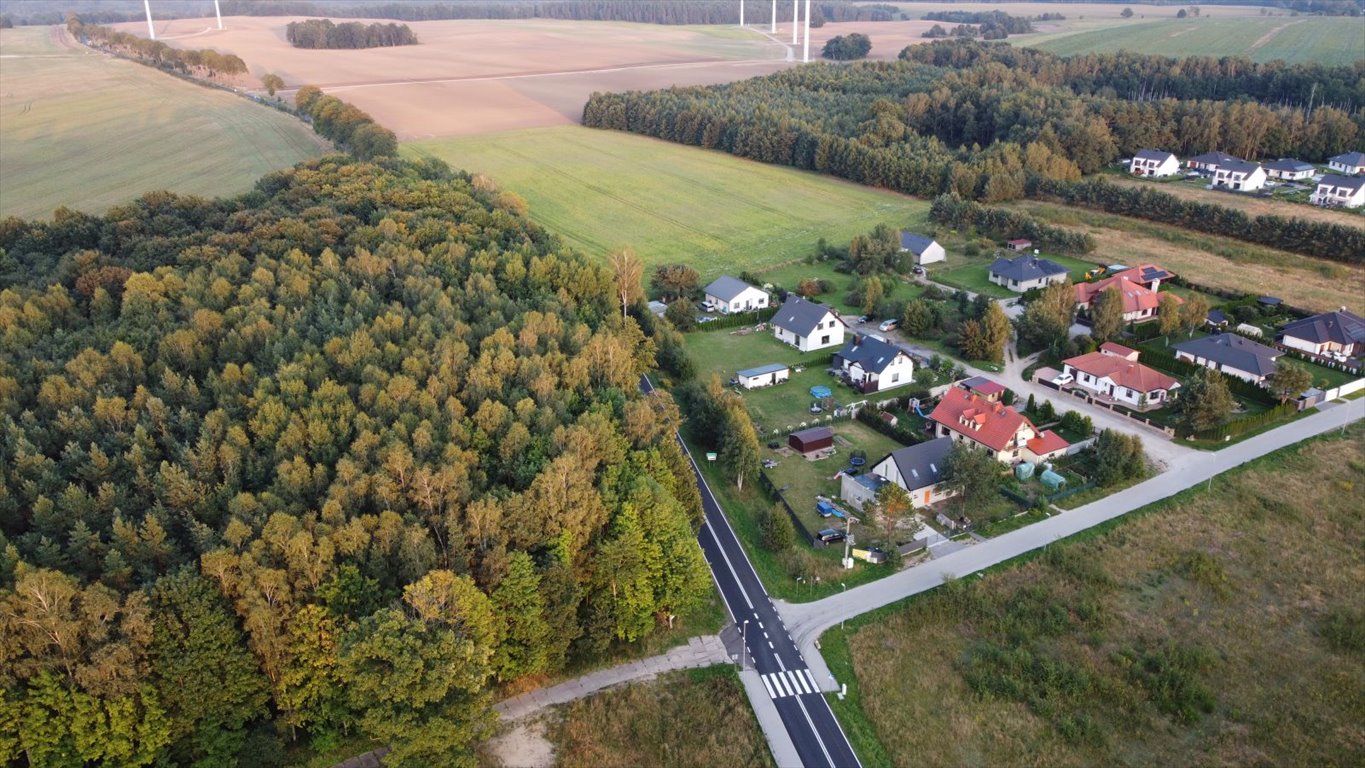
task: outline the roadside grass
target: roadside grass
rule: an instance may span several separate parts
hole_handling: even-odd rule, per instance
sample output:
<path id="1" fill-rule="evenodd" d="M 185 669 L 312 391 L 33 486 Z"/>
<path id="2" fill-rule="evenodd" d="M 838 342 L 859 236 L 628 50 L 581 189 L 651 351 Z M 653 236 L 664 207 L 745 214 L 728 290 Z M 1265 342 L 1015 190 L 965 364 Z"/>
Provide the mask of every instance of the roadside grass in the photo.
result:
<path id="1" fill-rule="evenodd" d="M 651 681 L 633 683 L 560 706 L 547 731 L 548 739 L 556 745 L 556 764 L 562 768 L 635 768 L 640 765 L 667 768 L 723 766 L 773 767 L 773 760 L 736 672 L 730 664 L 705 668 L 669 673 Z"/>
<path id="2" fill-rule="evenodd" d="M 1172 57 L 1199 55 L 1215 57 L 1246 56 L 1259 63 L 1282 59 L 1289 63 L 1320 63 L 1324 65 L 1350 65 L 1363 56 L 1361 40 L 1365 32 L 1365 20 L 1350 17 L 1194 18 L 1112 24 L 1071 34 L 1054 35 L 1044 39 L 1022 39 L 1020 44 L 1065 56 L 1087 53 L 1109 53 L 1125 50 Z M 1219 9 L 1211 12 L 1223 15 L 1225 11 Z"/>
<path id="3" fill-rule="evenodd" d="M 838 680 L 850 683 L 848 700 L 829 699 L 867 766 L 1018 764 L 1021 754 L 1035 765 L 1266 764 L 1352 765 L 1361 762 L 1365 713 L 1365 653 L 1344 639 L 1363 624 L 1358 597 L 1365 580 L 1358 549 L 1365 532 L 1365 425 L 1282 449 L 1167 499 L 972 577 L 859 617 L 821 637 L 822 650 Z"/>
<path id="4" fill-rule="evenodd" d="M 1273 286 L 1277 295 L 1292 305 L 1323 312 L 1344 306 L 1357 313 L 1365 312 L 1365 294 L 1358 289 L 1365 281 L 1365 268 L 1299 255 L 1161 224 L 1086 209 L 1035 201 L 1023 201 L 1009 204 L 1048 223 L 1088 232 L 1097 242 L 1096 254 L 1122 254 L 1125 262 L 1151 262 L 1167 268 L 1195 283 L 1229 291 L 1252 293 Z"/>
<path id="5" fill-rule="evenodd" d="M 49 217 L 60 205 L 95 214 L 149 192 L 164 190 L 211 197 L 246 192 L 263 175 L 329 151 L 328 145 L 295 117 L 225 92 L 198 86 L 137 63 L 59 46 L 53 39 L 57 28 L 44 26 L 0 30 L 0 48 L 8 57 L 0 68 L 0 124 L 5 132 L 0 148 L 0 216 Z"/>
<path id="6" fill-rule="evenodd" d="M 625 133 L 569 125 L 492 134 L 407 142 L 402 147 L 404 155 L 432 155 L 470 172 L 491 175 L 501 187 L 527 199 L 530 218 L 559 235 L 569 245 L 598 258 L 621 246 L 631 246 L 648 266 L 679 261 L 700 270 L 704 282 L 725 273 L 760 269 L 813 254 L 819 237 L 840 245 L 880 223 L 919 229 L 926 223 L 929 202 L 812 173 L 738 158 L 727 154 Z"/>

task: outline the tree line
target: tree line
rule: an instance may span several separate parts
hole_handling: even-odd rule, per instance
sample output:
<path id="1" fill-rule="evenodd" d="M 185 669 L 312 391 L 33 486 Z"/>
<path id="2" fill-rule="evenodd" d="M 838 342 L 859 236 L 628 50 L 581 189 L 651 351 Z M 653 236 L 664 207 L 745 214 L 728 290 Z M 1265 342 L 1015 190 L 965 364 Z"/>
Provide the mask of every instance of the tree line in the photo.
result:
<path id="1" fill-rule="evenodd" d="M 84 43 L 126 55 L 142 63 L 157 67 L 176 70 L 186 74 L 200 74 L 211 78 L 220 75 L 230 76 L 248 72 L 245 62 L 234 54 L 225 54 L 209 49 L 176 49 L 162 42 L 148 39 L 95 24 L 86 24 L 77 14 L 67 14 L 66 25 L 72 36 Z"/>
<path id="2" fill-rule="evenodd" d="M 1028 239 L 1041 249 L 1059 253 L 1082 254 L 1094 251 L 1095 243 L 1091 235 L 1039 222 L 1024 211 L 984 206 L 951 193 L 937 196 L 930 207 L 929 220 L 957 230 L 975 229 L 994 240 Z"/>
<path id="3" fill-rule="evenodd" d="M 641 395 L 637 375 L 655 366 L 655 338 L 619 309 L 616 276 L 525 220 L 519 199 L 434 161 L 366 163 L 333 155 L 267 176 L 241 197 L 212 200 L 156 192 L 97 216 L 59 210 L 51 221 L 0 220 L 0 359 L 0 752 L 26 765 L 120 764 L 280 765 L 288 741 L 324 749 L 355 736 L 392 747 L 385 765 L 474 765 L 473 743 L 491 734 L 493 687 L 559 670 L 655 632 L 706 594 L 710 581 L 695 536 L 702 508 L 688 462 L 671 436 L 682 419 L 669 394 Z"/>
<path id="4" fill-rule="evenodd" d="M 951 11 L 932 11 L 924 14 L 922 18 L 926 20 L 947 22 L 957 24 L 960 28 L 964 25 L 976 25 L 972 33 L 988 40 L 1004 39 L 1011 34 L 1024 34 L 1036 31 L 1029 19 L 1024 17 L 1016 17 L 1002 11 L 996 10 L 981 12 L 953 10 Z"/>
<path id="5" fill-rule="evenodd" d="M 691 24 L 737 24 L 739 20 L 738 3 L 721 0 L 469 0 L 456 3 L 377 3 L 369 5 L 285 0 L 223 0 L 222 11 L 230 15 L 283 16 L 295 15 L 393 19 L 403 21 L 463 19 L 520 19 L 539 18 L 598 21 L 617 21 L 674 25 Z M 891 4 L 862 4 L 837 0 L 821 0 L 812 4 L 813 22 L 878 21 L 890 21 L 906 18 L 900 9 Z M 778 2 L 779 21 L 790 21 L 789 3 Z M 754 7 L 750 14 L 767 14 L 769 9 Z M 760 17 L 751 15 L 749 21 Z"/>
<path id="6" fill-rule="evenodd" d="M 290 23 L 286 27 L 286 38 L 294 47 L 309 49 L 359 49 L 411 45 L 419 43 L 415 33 L 405 24 L 375 22 L 367 25 L 359 22 L 347 22 L 337 24 L 328 19 L 309 19 Z"/>
<path id="7" fill-rule="evenodd" d="M 332 141 L 337 147 L 345 149 L 359 159 L 364 160 L 395 156 L 397 152 L 397 141 L 394 132 L 377 124 L 368 113 L 334 96 L 326 95 L 317 86 L 305 85 L 296 92 L 295 99 L 297 110 L 307 117 L 318 134 Z"/>

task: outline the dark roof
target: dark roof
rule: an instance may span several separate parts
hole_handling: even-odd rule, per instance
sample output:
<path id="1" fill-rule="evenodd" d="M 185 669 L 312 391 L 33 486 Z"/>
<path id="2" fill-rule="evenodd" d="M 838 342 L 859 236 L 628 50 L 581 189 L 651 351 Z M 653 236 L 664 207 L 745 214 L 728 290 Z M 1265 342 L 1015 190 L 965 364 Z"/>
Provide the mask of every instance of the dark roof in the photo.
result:
<path id="1" fill-rule="evenodd" d="M 1191 159 L 1191 162 L 1206 164 L 1221 165 L 1228 162 L 1244 162 L 1239 158 L 1217 151 L 1211 151 L 1196 156 Z"/>
<path id="2" fill-rule="evenodd" d="M 1265 295 L 1258 297 L 1257 302 L 1266 306 L 1278 306 L 1283 303 L 1283 299 L 1274 296 Z"/>
<path id="3" fill-rule="evenodd" d="M 789 437 L 794 438 L 803 443 L 816 441 L 824 439 L 832 439 L 834 433 L 831 428 L 823 426 L 818 426 L 791 433 Z"/>
<path id="4" fill-rule="evenodd" d="M 1281 330 L 1283 335 L 1318 344 L 1330 342 L 1346 345 L 1365 343 L 1365 319 L 1348 311 L 1338 310 L 1287 323 Z"/>
<path id="5" fill-rule="evenodd" d="M 1140 280 L 1140 283 L 1147 284 L 1157 280 L 1167 280 L 1174 277 L 1174 273 L 1158 266 L 1148 264 L 1138 267 Z"/>
<path id="6" fill-rule="evenodd" d="M 1365 186 L 1365 176 L 1352 176 L 1348 177 L 1335 174 L 1325 174 L 1317 184 L 1335 187 L 1340 187 L 1355 190 Z"/>
<path id="7" fill-rule="evenodd" d="M 1300 160 L 1289 158 L 1282 158 L 1280 159 L 1263 163 L 1263 167 L 1269 170 L 1274 170 L 1283 172 L 1304 171 L 1313 171 L 1315 167 L 1311 164 Z"/>
<path id="8" fill-rule="evenodd" d="M 1257 163 L 1250 162 L 1234 159 L 1227 161 L 1218 163 L 1218 170 L 1225 171 L 1250 174 L 1261 166 Z"/>
<path id="9" fill-rule="evenodd" d="M 1275 359 L 1282 355 L 1279 351 L 1233 333 L 1222 333 L 1176 344 L 1173 348 L 1178 352 L 1183 352 L 1212 361 L 1218 364 L 1261 376 L 1269 375 L 1275 368 Z"/>
<path id="10" fill-rule="evenodd" d="M 908 490 L 912 491 L 930 486 L 941 481 L 947 458 L 953 446 L 952 437 L 941 437 L 923 443 L 898 449 L 887 456 L 894 462 Z"/>
<path id="11" fill-rule="evenodd" d="M 1328 160 L 1332 162 L 1336 162 L 1352 166 L 1360 166 L 1365 165 L 1365 152 L 1353 151 L 1334 156 Z"/>
<path id="12" fill-rule="evenodd" d="M 736 375 L 742 377 L 748 378 L 776 372 L 786 370 L 790 367 L 786 364 L 774 363 L 738 371 Z"/>
<path id="13" fill-rule="evenodd" d="M 880 373 L 884 371 L 898 355 L 905 354 L 901 349 L 885 341 L 872 336 L 867 335 L 848 340 L 837 355 L 849 363 L 858 363 L 866 371 Z"/>
<path id="14" fill-rule="evenodd" d="M 1154 160 L 1163 162 L 1169 158 L 1175 157 L 1172 153 L 1164 151 L 1148 149 L 1143 149 L 1136 153 L 1135 158 L 1139 159 Z"/>
<path id="15" fill-rule="evenodd" d="M 737 297 L 746 290 L 755 287 L 743 281 L 730 276 L 721 276 L 711 283 L 704 289 L 706 294 L 714 296 L 728 302 Z"/>
<path id="16" fill-rule="evenodd" d="M 900 239 L 901 249 L 910 251 L 916 255 L 922 255 L 925 250 L 936 241 L 933 238 L 918 234 L 902 230 L 900 233 Z"/>
<path id="17" fill-rule="evenodd" d="M 1006 390 L 1004 386 L 984 376 L 975 376 L 962 381 L 961 386 L 966 389 L 988 396 L 1002 393 Z"/>
<path id="18" fill-rule="evenodd" d="M 789 294 L 787 299 L 772 319 L 772 325 L 784 329 L 803 337 L 814 331 L 817 327 L 831 311 L 829 307 L 806 300 L 794 294 Z"/>
<path id="19" fill-rule="evenodd" d="M 1220 325 L 1229 322 L 1229 319 L 1224 311 L 1220 309 L 1210 309 L 1207 314 L 1207 321 L 1213 324 Z"/>
<path id="20" fill-rule="evenodd" d="M 989 273 L 1008 279 L 1021 282 L 1058 274 L 1066 274 L 1068 269 L 1049 260 L 1028 255 L 1017 257 L 1013 260 L 1002 257 L 996 259 L 989 269 Z"/>

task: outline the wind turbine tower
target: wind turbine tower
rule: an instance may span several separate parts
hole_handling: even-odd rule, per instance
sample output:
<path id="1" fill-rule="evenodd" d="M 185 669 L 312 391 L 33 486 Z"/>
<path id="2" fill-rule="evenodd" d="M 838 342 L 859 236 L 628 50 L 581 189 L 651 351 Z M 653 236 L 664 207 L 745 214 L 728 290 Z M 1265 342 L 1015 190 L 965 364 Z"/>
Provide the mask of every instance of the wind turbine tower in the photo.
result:
<path id="1" fill-rule="evenodd" d="M 144 5 L 149 33 L 150 39 L 155 40 L 156 36 L 150 9 L 150 0 L 144 0 Z"/>
<path id="2" fill-rule="evenodd" d="M 777 10 L 776 11 L 777 0 L 772 0 L 771 11 L 771 22 L 770 33 L 776 33 L 777 29 L 777 20 L 776 16 Z"/>
<path id="3" fill-rule="evenodd" d="M 745 26 L 744 11 L 744 0 L 740 0 L 740 4 L 739 25 L 741 28 Z"/>
<path id="4" fill-rule="evenodd" d="M 793 0 L 792 40 L 790 41 L 794 47 L 798 42 L 799 20 L 800 22 L 799 7 L 799 0 Z"/>
<path id="5" fill-rule="evenodd" d="M 805 0 L 804 39 L 803 62 L 808 64 L 810 51 L 810 15 L 811 11 L 810 4 L 810 0 Z"/>
<path id="6" fill-rule="evenodd" d="M 214 0 L 214 4 L 217 21 L 217 28 L 220 30 L 224 29 L 219 4 L 219 0 Z"/>

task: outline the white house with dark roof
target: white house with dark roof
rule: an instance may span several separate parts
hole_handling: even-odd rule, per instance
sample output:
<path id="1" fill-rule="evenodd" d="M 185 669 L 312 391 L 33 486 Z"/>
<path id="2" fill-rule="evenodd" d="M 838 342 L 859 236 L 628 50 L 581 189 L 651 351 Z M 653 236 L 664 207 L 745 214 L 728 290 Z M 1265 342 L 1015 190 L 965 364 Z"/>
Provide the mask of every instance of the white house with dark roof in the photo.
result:
<path id="1" fill-rule="evenodd" d="M 1284 353 L 1234 333 L 1223 333 L 1177 343 L 1172 348 L 1177 359 L 1189 361 L 1253 383 L 1262 383 L 1275 369 L 1277 359 Z"/>
<path id="2" fill-rule="evenodd" d="M 1261 189 L 1264 185 L 1267 177 L 1264 169 L 1257 163 L 1238 161 L 1220 163 L 1214 171 L 1212 185 L 1215 189 L 1222 188 L 1237 191 L 1253 191 Z"/>
<path id="3" fill-rule="evenodd" d="M 1149 149 L 1142 149 L 1132 159 L 1128 170 L 1132 175 L 1156 178 L 1172 176 L 1177 174 L 1180 169 L 1180 162 L 1173 153 Z"/>
<path id="4" fill-rule="evenodd" d="M 735 381 L 738 385 L 746 389 L 754 389 L 774 385 L 787 381 L 790 377 L 790 367 L 784 364 L 775 363 L 737 371 Z"/>
<path id="5" fill-rule="evenodd" d="M 775 337 L 779 340 L 805 352 L 844 344 L 845 323 L 827 306 L 809 301 L 793 293 L 787 299 L 771 320 Z"/>
<path id="6" fill-rule="evenodd" d="M 1344 307 L 1336 311 L 1328 312 L 1287 323 L 1280 329 L 1280 342 L 1287 347 L 1316 355 L 1365 356 L 1365 318 L 1348 311 Z"/>
<path id="7" fill-rule="evenodd" d="M 1316 169 L 1312 164 L 1292 158 L 1283 158 L 1266 162 L 1261 165 L 1269 178 L 1292 181 L 1309 179 L 1316 173 Z"/>
<path id="8" fill-rule="evenodd" d="M 1215 172 L 1220 165 L 1233 162 L 1244 162 L 1239 158 L 1217 151 L 1212 151 L 1195 156 L 1187 161 L 1187 167 L 1211 174 Z"/>
<path id="9" fill-rule="evenodd" d="M 834 367 L 841 372 L 855 389 L 864 394 L 876 392 L 911 383 L 913 374 L 913 359 L 903 350 L 874 336 L 854 335 L 833 358 Z"/>
<path id="10" fill-rule="evenodd" d="M 900 234 L 900 253 L 910 252 L 915 258 L 915 263 L 921 265 L 932 263 L 941 262 L 946 259 L 946 253 L 943 247 L 932 238 L 922 235 L 902 230 Z"/>
<path id="11" fill-rule="evenodd" d="M 1329 158 L 1328 165 L 1331 170 L 1341 173 L 1353 175 L 1365 173 L 1365 152 L 1353 151 Z"/>
<path id="12" fill-rule="evenodd" d="M 771 301 L 768 293 L 741 280 L 728 276 L 721 276 L 705 288 L 705 306 L 710 309 L 724 313 L 749 312 L 767 308 Z"/>
<path id="13" fill-rule="evenodd" d="M 1002 257 L 996 259 L 988 269 L 989 281 L 1020 293 L 1033 289 L 1065 281 L 1068 275 L 1068 269 L 1047 259 L 1031 255 L 1009 259 Z"/>
<path id="14" fill-rule="evenodd" d="M 885 483 L 894 483 L 906 490 L 914 508 L 921 508 L 953 495 L 942 487 L 943 474 L 947 458 L 953 446 L 953 440 L 948 437 L 940 437 L 892 452 L 872 466 L 866 474 L 859 476 L 844 475 L 841 486 L 841 498 L 862 511 L 867 502 L 875 499 L 877 490 Z"/>
<path id="15" fill-rule="evenodd" d="M 1365 176 L 1348 177 L 1335 174 L 1326 174 L 1318 182 L 1315 190 L 1309 199 L 1311 203 L 1326 207 L 1334 207 L 1357 208 L 1365 205 Z"/>

